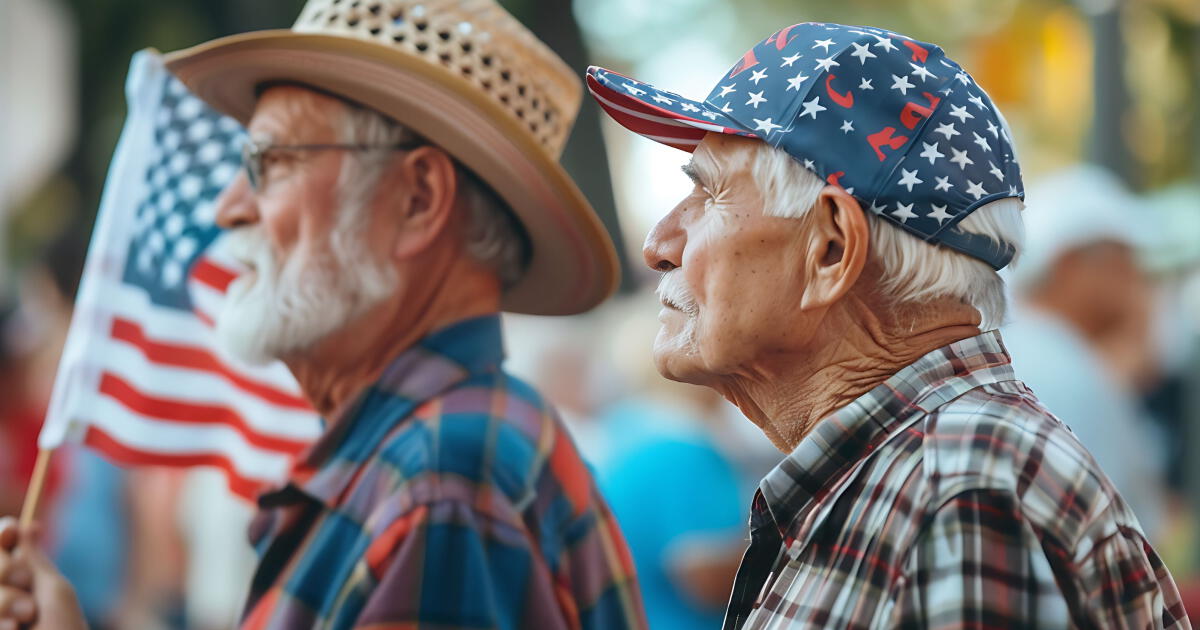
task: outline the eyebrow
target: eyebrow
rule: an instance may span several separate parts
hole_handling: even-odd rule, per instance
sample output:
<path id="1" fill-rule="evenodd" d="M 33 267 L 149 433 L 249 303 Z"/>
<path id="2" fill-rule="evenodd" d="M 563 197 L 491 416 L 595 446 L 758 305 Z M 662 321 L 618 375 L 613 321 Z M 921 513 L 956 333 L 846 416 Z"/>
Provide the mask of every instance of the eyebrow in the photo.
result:
<path id="1" fill-rule="evenodd" d="M 700 185 L 704 185 L 704 182 L 698 170 L 692 161 L 689 161 L 681 166 L 681 171 L 691 179 L 694 184 Z"/>

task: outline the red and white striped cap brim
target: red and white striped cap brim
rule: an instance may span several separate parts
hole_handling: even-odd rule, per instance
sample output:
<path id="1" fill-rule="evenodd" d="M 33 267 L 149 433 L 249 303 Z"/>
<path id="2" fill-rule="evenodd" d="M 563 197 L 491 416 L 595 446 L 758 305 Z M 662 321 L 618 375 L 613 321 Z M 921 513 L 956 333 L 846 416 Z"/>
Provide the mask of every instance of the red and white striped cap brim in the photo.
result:
<path id="1" fill-rule="evenodd" d="M 745 136 L 753 138 L 758 137 L 721 111 L 708 105 L 624 76 L 604 68 L 590 66 L 587 72 L 586 82 L 590 93 L 609 116 L 626 128 L 644 137 L 691 153 L 708 132 Z"/>

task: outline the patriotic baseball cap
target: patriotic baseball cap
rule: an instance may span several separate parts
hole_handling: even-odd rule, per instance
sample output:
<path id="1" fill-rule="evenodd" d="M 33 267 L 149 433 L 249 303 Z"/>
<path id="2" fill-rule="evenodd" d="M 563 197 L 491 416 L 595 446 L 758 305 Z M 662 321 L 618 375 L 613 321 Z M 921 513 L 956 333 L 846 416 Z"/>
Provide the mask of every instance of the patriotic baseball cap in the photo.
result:
<path id="1" fill-rule="evenodd" d="M 927 242 L 940 245 L 980 259 L 996 269 L 1004 268 L 1014 257 L 1015 246 L 963 231 L 957 224 L 978 207 L 1006 197 L 1025 198 L 1008 124 L 984 90 L 937 46 L 878 28 L 807 22 L 783 28 L 749 50 L 702 101 L 695 101 L 595 66 L 588 68 L 587 87 L 603 109 L 621 125 L 649 139 L 690 152 L 711 132 L 758 138 L 784 151 L 827 182 L 842 187 L 875 214 Z"/>

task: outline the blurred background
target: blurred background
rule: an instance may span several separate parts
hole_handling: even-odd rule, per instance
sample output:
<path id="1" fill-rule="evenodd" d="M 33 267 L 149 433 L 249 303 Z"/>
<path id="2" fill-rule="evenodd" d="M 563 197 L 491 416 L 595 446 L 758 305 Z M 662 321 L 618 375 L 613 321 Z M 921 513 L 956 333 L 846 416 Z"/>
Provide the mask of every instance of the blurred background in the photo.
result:
<path id="1" fill-rule="evenodd" d="M 1191 612 L 1199 615 L 1200 541 L 1195 511 L 1200 504 L 1200 459 L 1188 456 L 1200 438 L 1200 2 L 1193 0 L 659 0 L 503 0 L 503 4 L 580 71 L 593 63 L 701 99 L 744 51 L 778 28 L 804 20 L 880 26 L 938 44 L 965 67 L 1001 107 L 1013 128 L 1028 192 L 1029 245 L 1023 262 L 1010 276 L 1014 306 L 1005 335 L 1020 377 L 1078 434 L 1126 496 L 1185 592 Z M 716 627 L 744 546 L 746 511 L 757 480 L 782 457 L 738 412 L 705 390 L 668 383 L 655 374 L 648 354 L 657 326 L 654 275 L 639 262 L 643 235 L 692 186 L 678 168 L 687 156 L 612 125 L 587 97 L 563 161 L 604 218 L 626 262 L 620 296 L 584 317 L 550 320 L 514 317 L 507 319 L 510 368 L 536 383 L 563 412 L 617 514 L 633 550 L 653 628 Z M 299 0 L 0 0 L 0 446 L 0 513 L 18 512 L 110 156 L 124 120 L 123 82 L 131 54 L 144 46 L 170 51 L 234 32 L 290 26 L 303 3 Z M 90 453 L 73 451 L 58 457 L 50 479 L 49 542 L 97 628 L 232 628 L 254 560 L 242 534 L 252 508 L 229 497 L 216 473 L 116 469 Z"/>

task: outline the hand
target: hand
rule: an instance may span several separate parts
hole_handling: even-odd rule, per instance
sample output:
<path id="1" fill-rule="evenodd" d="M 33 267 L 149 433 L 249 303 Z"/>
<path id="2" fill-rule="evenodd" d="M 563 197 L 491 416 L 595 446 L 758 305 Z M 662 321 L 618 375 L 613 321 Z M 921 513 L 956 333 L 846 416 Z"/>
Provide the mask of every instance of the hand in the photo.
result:
<path id="1" fill-rule="evenodd" d="M 17 630 L 24 627 L 33 630 L 87 630 L 87 625 L 78 604 L 72 587 L 36 545 L 36 534 L 33 528 L 20 530 L 15 518 L 5 517 L 0 520 L 0 630 Z"/>

